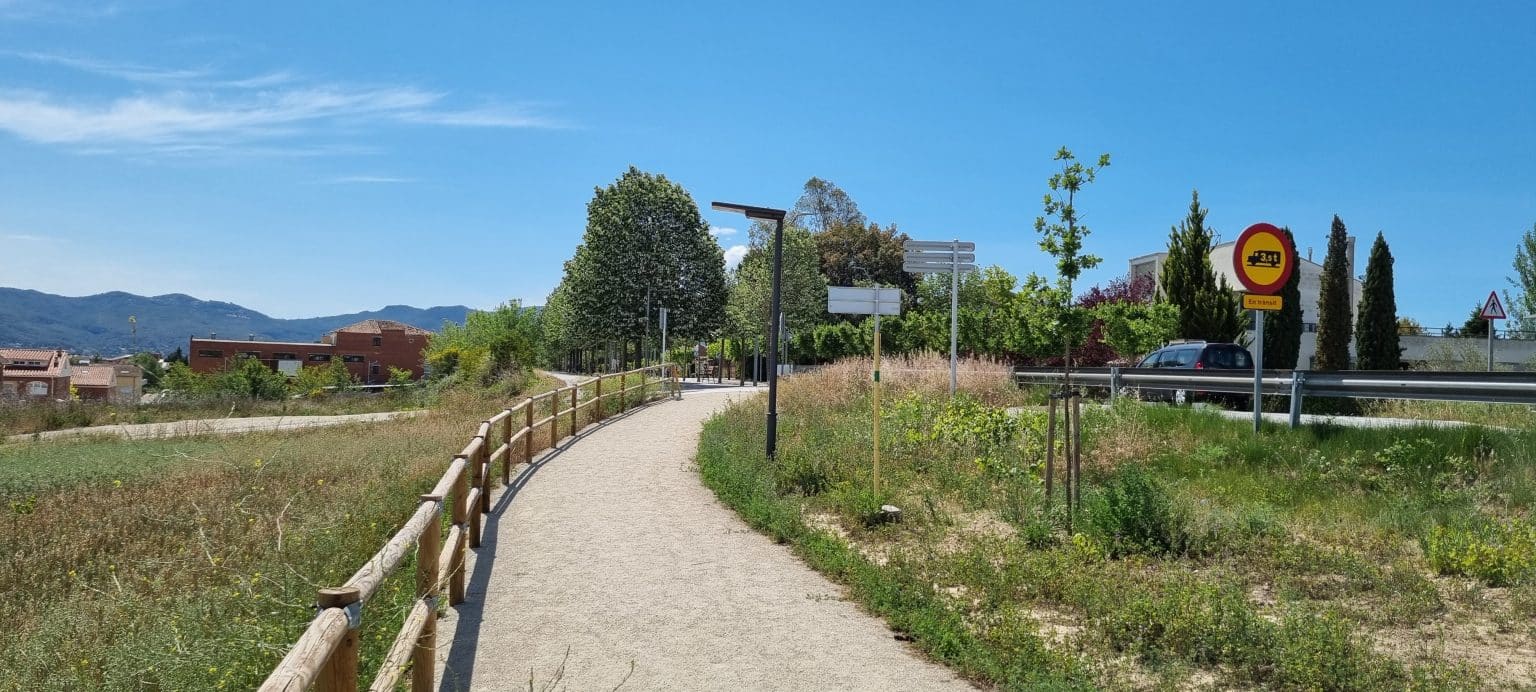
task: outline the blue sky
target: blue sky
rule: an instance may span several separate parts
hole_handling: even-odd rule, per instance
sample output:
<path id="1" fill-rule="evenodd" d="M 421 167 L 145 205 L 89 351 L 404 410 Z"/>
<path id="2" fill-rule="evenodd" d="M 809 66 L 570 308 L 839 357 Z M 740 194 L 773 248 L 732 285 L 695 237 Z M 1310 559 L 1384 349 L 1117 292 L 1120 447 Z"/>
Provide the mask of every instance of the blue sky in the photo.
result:
<path id="1" fill-rule="evenodd" d="M 540 303 L 582 235 L 587 199 L 632 164 L 683 183 L 721 229 L 744 229 L 744 218 L 707 211 L 709 199 L 789 206 L 809 176 L 828 178 L 847 190 L 870 217 L 921 238 L 976 240 L 980 259 L 1019 274 L 1052 270 L 1032 231 L 1055 149 L 1065 144 L 1084 156 L 1112 153 L 1113 165 L 1079 201 L 1104 267 L 1085 276 L 1084 286 L 1124 273 L 1128 257 L 1159 250 L 1197 187 L 1215 228 L 1228 240 L 1256 220 L 1289 225 L 1320 261 L 1335 212 L 1360 239 L 1360 272 L 1371 237 L 1382 230 L 1395 251 L 1399 311 L 1432 326 L 1457 321 L 1508 275 L 1515 241 L 1536 222 L 1536 12 L 1527 3 L 1316 3 L 1312 4 L 1174 3 L 488 3 L 401 7 L 391 3 L 0 2 L 0 284 L 74 295 L 114 290 L 231 300 L 282 318 L 346 312 L 397 303 L 489 306 L 513 297 Z M 719 237 L 727 248 L 746 241 L 728 230 Z"/>

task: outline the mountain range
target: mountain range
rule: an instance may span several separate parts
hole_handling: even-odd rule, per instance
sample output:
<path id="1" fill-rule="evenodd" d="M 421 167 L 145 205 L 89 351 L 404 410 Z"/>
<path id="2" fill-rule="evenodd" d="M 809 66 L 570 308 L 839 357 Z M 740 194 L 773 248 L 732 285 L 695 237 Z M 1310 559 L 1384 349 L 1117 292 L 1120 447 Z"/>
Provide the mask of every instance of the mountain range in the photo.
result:
<path id="1" fill-rule="evenodd" d="M 293 319 L 274 318 L 232 303 L 202 300 L 179 293 L 148 297 L 122 292 L 113 292 L 81 297 L 69 297 L 22 289 L 0 287 L 0 347 L 57 348 L 78 354 L 111 356 L 138 350 L 170 352 L 179 347 L 186 349 L 190 335 L 206 336 L 214 332 L 221 338 L 310 342 L 339 327 L 367 319 L 393 320 L 436 331 L 446 322 L 463 323 L 469 310 L 465 305 L 422 308 L 394 304 L 378 310 L 331 316 Z M 129 316 L 135 317 L 136 326 L 129 323 Z"/>

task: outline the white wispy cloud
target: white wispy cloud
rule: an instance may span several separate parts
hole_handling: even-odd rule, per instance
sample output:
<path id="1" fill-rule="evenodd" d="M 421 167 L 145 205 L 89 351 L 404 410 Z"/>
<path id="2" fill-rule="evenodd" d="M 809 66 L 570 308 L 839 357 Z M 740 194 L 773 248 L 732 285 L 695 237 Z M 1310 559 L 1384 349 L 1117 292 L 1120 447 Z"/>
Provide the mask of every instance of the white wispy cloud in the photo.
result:
<path id="1" fill-rule="evenodd" d="M 40 243 L 47 242 L 51 239 L 45 237 L 23 233 L 6 233 L 0 235 L 0 240 L 11 242 Z"/>
<path id="2" fill-rule="evenodd" d="M 724 255 L 727 269 L 733 269 L 741 262 L 748 250 L 747 245 L 735 245 L 726 249 Z"/>
<path id="3" fill-rule="evenodd" d="M 532 111 L 529 106 L 497 104 L 466 108 L 455 105 L 447 93 L 410 86 L 363 86 L 317 83 L 285 70 L 232 79 L 211 68 L 175 69 L 49 53 L 0 51 L 0 57 L 52 65 L 122 80 L 140 87 L 131 94 L 93 98 L 30 90 L 0 90 L 0 131 L 34 142 L 72 146 L 83 151 L 116 152 L 123 149 L 184 157 L 203 151 L 228 152 L 260 140 L 292 139 L 325 131 L 328 126 L 354 133 L 367 124 L 404 124 L 444 127 L 497 128 L 557 128 L 566 124 Z"/>
<path id="4" fill-rule="evenodd" d="M 709 234 L 718 238 L 736 235 L 739 232 L 738 229 L 727 227 L 711 226 L 709 230 Z"/>
<path id="5" fill-rule="evenodd" d="M 17 21 L 39 21 L 52 22 L 100 19 L 115 16 L 122 12 L 122 6 L 116 3 L 86 2 L 79 0 L 0 0 L 0 20 Z"/>

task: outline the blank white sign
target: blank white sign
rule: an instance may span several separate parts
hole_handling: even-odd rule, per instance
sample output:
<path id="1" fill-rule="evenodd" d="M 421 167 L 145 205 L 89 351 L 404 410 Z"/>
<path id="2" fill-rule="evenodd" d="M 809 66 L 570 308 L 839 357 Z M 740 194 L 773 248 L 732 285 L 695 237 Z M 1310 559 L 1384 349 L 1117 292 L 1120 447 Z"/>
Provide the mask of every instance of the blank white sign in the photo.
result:
<path id="1" fill-rule="evenodd" d="M 842 287 L 828 286 L 828 312 L 836 314 L 900 315 L 902 291 L 898 288 Z"/>

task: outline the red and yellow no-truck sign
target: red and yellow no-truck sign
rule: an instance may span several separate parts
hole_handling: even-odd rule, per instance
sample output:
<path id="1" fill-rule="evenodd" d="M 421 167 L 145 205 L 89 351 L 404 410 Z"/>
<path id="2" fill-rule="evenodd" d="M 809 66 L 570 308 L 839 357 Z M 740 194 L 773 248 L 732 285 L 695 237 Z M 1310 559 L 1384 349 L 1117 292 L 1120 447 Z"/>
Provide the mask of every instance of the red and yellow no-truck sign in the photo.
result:
<path id="1" fill-rule="evenodd" d="M 1236 276 L 1249 293 L 1260 296 L 1272 296 L 1281 290 L 1295 269 L 1295 254 L 1293 245 L 1282 231 L 1274 225 L 1260 222 L 1250 226 L 1238 237 L 1233 250 L 1233 266 Z M 1255 307 L 1249 309 L 1266 309 L 1265 307 Z M 1268 309 L 1279 309 L 1277 305 Z"/>

